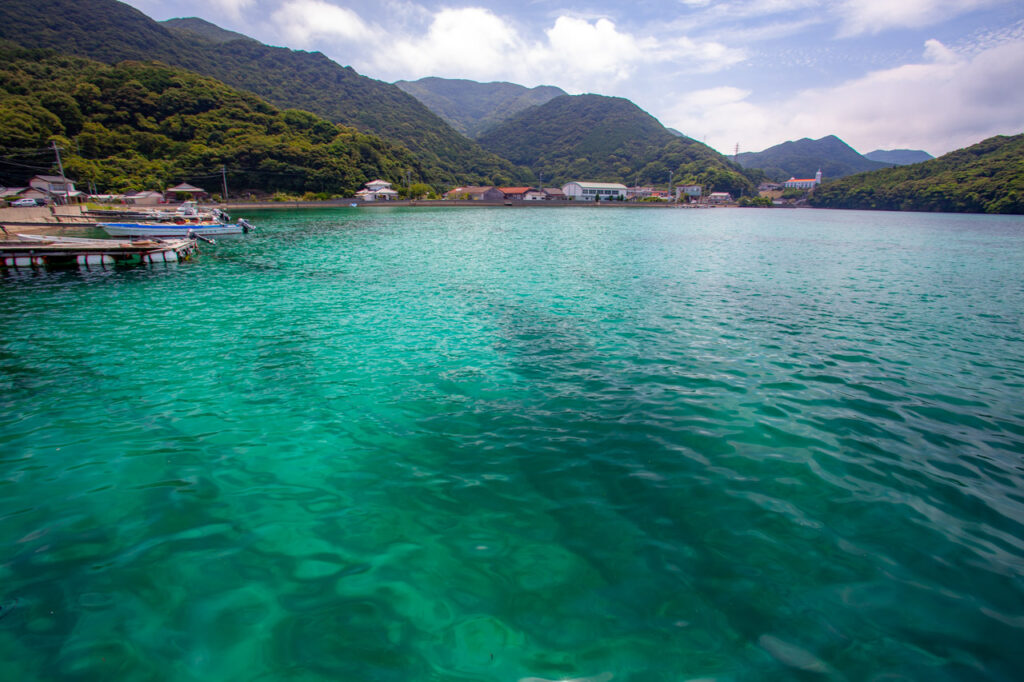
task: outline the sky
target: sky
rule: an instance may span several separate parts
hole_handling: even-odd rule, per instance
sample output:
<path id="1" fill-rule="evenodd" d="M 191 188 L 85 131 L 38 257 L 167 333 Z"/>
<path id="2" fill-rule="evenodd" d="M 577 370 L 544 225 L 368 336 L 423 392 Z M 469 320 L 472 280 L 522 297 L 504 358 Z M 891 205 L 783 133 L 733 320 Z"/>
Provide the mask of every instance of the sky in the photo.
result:
<path id="1" fill-rule="evenodd" d="M 725 153 L 761 150 L 787 140 L 837 135 L 863 154 L 875 149 L 920 148 L 936 156 L 995 135 L 1024 133 L 1024 2 L 1014 0 L 636 0 L 632 3 L 570 0 L 505 2 L 460 0 L 130 0 L 130 4 L 156 20 L 192 15 L 276 46 L 320 52 L 362 74 L 389 82 L 432 76 L 559 86 L 571 94 L 587 92 L 628 98 L 664 123 Z"/>

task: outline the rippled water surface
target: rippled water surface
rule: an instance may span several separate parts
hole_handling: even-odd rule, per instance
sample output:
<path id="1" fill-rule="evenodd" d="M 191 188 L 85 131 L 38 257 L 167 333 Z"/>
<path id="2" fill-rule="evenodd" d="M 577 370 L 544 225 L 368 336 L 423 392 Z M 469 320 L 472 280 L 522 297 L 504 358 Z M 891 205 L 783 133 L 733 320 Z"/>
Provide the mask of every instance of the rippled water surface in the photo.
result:
<path id="1" fill-rule="evenodd" d="M 0 680 L 590 680 L 1021 680 L 1024 667 L 1024 224 L 1020 218 L 813 211 L 568 209 L 348 209 L 253 214 L 258 233 L 209 247 L 192 263 L 100 271 L 0 272 Z"/>

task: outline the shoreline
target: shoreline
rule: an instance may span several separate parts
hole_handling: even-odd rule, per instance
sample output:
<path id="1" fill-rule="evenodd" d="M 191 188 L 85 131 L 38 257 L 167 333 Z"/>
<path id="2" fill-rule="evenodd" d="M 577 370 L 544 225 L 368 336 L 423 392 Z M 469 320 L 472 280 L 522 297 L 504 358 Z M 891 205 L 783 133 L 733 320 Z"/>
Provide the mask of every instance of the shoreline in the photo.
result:
<path id="1" fill-rule="evenodd" d="M 424 208 L 471 207 L 512 208 L 652 208 L 657 209 L 680 208 L 717 208 L 722 206 L 707 204 L 692 206 L 683 204 L 647 202 L 585 202 L 563 201 L 523 201 L 497 202 L 462 200 L 402 200 L 365 202 L 349 199 L 343 200 L 271 202 L 228 202 L 216 205 L 221 208 L 229 210 L 262 210 L 280 208 L 352 208 L 351 204 L 356 203 L 356 208 L 385 208 L 408 207 Z"/>
<path id="2" fill-rule="evenodd" d="M 569 208 L 602 210 L 615 208 L 663 210 L 670 209 L 685 209 L 728 208 L 734 205 L 717 205 L 705 204 L 695 205 L 648 202 L 577 202 L 569 201 L 547 202 L 493 202 L 462 200 L 409 200 L 370 202 L 356 202 L 352 200 L 329 200 L 321 201 L 265 202 L 233 202 L 202 204 L 227 210 L 255 211 L 270 210 L 361 209 L 396 208 L 507 208 L 514 209 Z M 0 208 L 0 225 L 7 234 L 0 233 L 0 238 L 13 238 L 17 232 L 34 233 L 53 231 L 59 236 L 71 231 L 96 228 L 97 222 L 95 218 L 81 215 L 82 205 L 56 207 L 56 212 L 51 213 L 48 207 L 28 208 Z"/>

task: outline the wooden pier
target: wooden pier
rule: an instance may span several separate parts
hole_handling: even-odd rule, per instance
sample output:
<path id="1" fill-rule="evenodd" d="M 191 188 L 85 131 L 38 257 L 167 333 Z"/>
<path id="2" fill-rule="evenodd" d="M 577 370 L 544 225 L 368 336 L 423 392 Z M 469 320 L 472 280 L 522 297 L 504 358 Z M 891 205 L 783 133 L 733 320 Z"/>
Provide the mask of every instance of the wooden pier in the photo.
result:
<path id="1" fill-rule="evenodd" d="M 134 240 L 93 239 L 19 234 L 17 240 L 0 241 L 0 267 L 19 268 L 37 268 L 74 266 L 95 267 L 110 267 L 120 264 L 176 262 L 190 259 L 198 250 L 196 239 L 160 240 L 156 239 Z"/>

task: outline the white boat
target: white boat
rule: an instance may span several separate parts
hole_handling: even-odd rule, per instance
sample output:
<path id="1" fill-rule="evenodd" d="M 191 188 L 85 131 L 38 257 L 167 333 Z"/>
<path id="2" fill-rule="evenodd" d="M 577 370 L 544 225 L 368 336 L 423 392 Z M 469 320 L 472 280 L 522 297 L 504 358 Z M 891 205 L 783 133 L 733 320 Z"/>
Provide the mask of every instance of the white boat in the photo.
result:
<path id="1" fill-rule="evenodd" d="M 208 223 L 173 222 L 169 223 L 99 223 L 100 227 L 108 234 L 112 236 L 187 238 L 190 234 L 207 237 L 246 233 L 254 229 L 252 225 L 242 218 L 235 223 L 220 222 Z"/>

